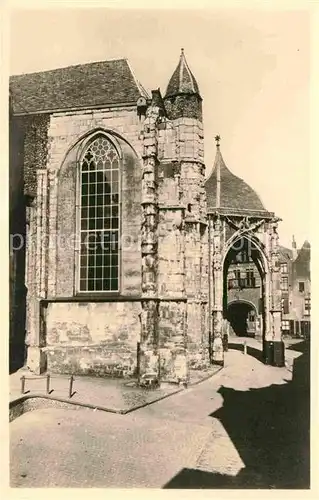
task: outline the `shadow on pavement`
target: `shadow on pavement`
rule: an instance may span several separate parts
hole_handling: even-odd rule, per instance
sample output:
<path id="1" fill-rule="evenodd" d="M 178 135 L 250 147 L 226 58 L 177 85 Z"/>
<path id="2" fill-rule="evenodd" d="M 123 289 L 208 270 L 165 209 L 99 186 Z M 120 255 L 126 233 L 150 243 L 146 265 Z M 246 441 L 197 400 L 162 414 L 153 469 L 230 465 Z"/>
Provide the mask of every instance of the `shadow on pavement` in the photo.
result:
<path id="1" fill-rule="evenodd" d="M 239 391 L 231 388 L 221 387 L 218 391 L 223 398 L 223 406 L 215 412 L 211 416 L 220 420 L 246 467 L 234 477 L 213 472 L 208 472 L 192 469 L 183 469 L 163 487 L 168 488 L 221 489 L 226 488 L 249 489 L 310 489 L 310 350 L 309 345 L 305 340 L 303 344 L 297 346 L 303 354 L 294 360 L 292 381 L 282 385 L 272 385 L 268 387 L 246 391 Z"/>
<path id="2" fill-rule="evenodd" d="M 256 359 L 261 362 L 263 362 L 263 352 L 260 350 L 256 348 L 247 345 L 247 354 L 250 355 Z M 243 343 L 231 343 L 231 341 L 228 345 L 228 349 L 231 350 L 235 350 L 239 351 L 243 353 L 244 347 L 243 348 Z"/>

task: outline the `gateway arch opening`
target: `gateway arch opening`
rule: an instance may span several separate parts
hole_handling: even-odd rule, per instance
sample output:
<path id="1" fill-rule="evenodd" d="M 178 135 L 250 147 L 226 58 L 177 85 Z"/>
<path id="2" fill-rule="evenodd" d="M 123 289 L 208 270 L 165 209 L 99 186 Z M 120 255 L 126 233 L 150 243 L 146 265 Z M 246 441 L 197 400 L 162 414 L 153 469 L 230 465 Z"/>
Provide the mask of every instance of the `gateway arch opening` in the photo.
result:
<path id="1" fill-rule="evenodd" d="M 233 244 L 229 249 L 224 259 L 223 274 L 223 318 L 227 320 L 229 325 L 228 332 L 230 336 L 264 338 L 265 328 L 265 311 L 264 307 L 265 285 L 265 271 L 262 256 L 260 251 L 253 242 L 243 237 Z"/>
<path id="2" fill-rule="evenodd" d="M 237 336 L 242 337 L 255 337 L 258 326 L 258 318 L 255 306 L 254 305 L 244 301 L 237 300 L 228 304 L 227 312 L 227 316 L 226 318 L 229 322 L 230 327 L 231 331 Z"/>

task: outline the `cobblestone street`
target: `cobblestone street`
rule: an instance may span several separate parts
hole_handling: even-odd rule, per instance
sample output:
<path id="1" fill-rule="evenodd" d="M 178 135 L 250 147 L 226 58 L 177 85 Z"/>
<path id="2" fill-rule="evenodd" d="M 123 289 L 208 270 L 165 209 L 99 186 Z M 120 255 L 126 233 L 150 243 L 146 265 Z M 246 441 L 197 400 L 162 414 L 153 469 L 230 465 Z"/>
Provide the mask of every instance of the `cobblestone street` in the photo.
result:
<path id="1" fill-rule="evenodd" d="M 258 360 L 258 349 L 250 348 L 250 354 L 244 355 L 235 345 L 226 353 L 225 368 L 207 381 L 126 415 L 120 415 L 85 409 L 43 409 L 29 412 L 11 422 L 11 487 L 137 487 L 176 488 L 309 488 L 309 394 L 306 374 L 307 370 L 308 349 L 301 343 L 287 349 L 287 360 L 295 359 L 293 377 L 290 369 L 266 366 Z"/>

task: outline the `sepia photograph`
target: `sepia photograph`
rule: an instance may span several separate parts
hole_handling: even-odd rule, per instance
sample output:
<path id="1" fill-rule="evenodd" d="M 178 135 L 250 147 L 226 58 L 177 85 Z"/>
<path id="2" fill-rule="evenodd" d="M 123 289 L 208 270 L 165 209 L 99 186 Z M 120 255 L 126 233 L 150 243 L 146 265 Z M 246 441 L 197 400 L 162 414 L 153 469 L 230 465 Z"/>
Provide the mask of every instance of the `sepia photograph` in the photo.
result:
<path id="1" fill-rule="evenodd" d="M 42 7 L 10 9 L 8 66 L 9 228 L 9 472 L 10 488 L 133 488 L 211 490 L 310 490 L 310 388 L 311 302 L 310 141 L 311 11 L 308 5 L 260 8 L 253 2 L 226 8 L 215 2 L 204 8 L 118 8 Z"/>

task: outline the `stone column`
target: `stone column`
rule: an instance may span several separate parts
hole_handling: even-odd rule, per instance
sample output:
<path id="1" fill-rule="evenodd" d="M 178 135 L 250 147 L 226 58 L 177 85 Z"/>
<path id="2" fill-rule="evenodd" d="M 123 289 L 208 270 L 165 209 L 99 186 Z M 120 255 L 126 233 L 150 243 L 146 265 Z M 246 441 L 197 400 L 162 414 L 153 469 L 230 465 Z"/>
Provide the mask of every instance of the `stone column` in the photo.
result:
<path id="1" fill-rule="evenodd" d="M 282 297 L 280 285 L 280 275 L 279 256 L 278 247 L 279 237 L 277 232 L 278 224 L 277 218 L 271 223 L 271 253 L 270 257 L 271 265 L 271 298 L 270 305 L 271 327 L 273 342 L 273 347 L 274 351 L 272 364 L 276 366 L 284 366 L 284 344 L 282 340 L 281 327 L 281 301 Z"/>
<path id="2" fill-rule="evenodd" d="M 139 383 L 141 386 L 148 385 L 158 385 L 160 378 L 160 365 L 159 360 L 157 328 L 158 318 L 157 281 L 157 234 L 158 216 L 157 179 L 156 165 L 157 161 L 157 128 L 156 124 L 159 113 L 159 108 L 151 105 L 147 112 L 147 116 L 144 123 L 143 144 L 142 196 L 142 216 L 141 239 L 142 277 L 142 287 L 141 338 L 139 354 Z"/>
<path id="3" fill-rule="evenodd" d="M 265 278 L 265 304 L 266 330 L 263 349 L 265 363 L 277 366 L 284 366 L 284 345 L 281 338 L 281 301 L 280 278 L 280 273 L 278 253 L 278 236 L 277 231 L 278 221 L 275 219 L 268 223 L 266 245 L 266 249 L 268 260 L 268 271 Z"/>
<path id="4" fill-rule="evenodd" d="M 45 345 L 44 330 L 40 315 L 40 300 L 46 296 L 46 278 L 47 268 L 46 264 L 47 244 L 47 171 L 43 169 L 37 171 L 37 193 L 35 203 L 30 209 L 28 252 L 28 265 L 29 269 L 27 270 L 28 278 L 28 327 L 27 338 L 28 348 L 27 365 L 30 370 L 40 375 L 46 368 L 46 357 L 43 348 Z"/>
<path id="5" fill-rule="evenodd" d="M 221 243 L 222 229 L 220 217 L 218 216 L 214 219 L 213 226 L 213 254 L 212 258 L 213 296 L 213 302 L 212 343 L 211 360 L 212 364 L 215 364 L 223 366 L 224 362 L 224 354 L 222 338 L 223 330 L 222 332 L 223 318 L 223 273 L 222 264 Z"/>

